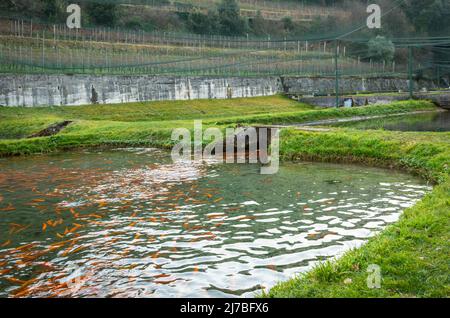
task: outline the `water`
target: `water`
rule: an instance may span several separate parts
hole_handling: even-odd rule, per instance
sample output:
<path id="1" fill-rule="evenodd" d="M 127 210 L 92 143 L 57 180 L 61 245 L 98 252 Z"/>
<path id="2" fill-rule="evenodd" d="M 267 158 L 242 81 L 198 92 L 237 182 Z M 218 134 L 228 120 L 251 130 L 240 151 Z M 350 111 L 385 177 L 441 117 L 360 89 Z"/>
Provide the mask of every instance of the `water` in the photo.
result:
<path id="1" fill-rule="evenodd" d="M 258 291 L 306 270 L 318 261 L 339 255 L 350 248 L 359 246 L 388 224 L 396 221 L 403 210 L 418 201 L 430 188 L 418 179 L 398 172 L 352 166 L 309 163 L 287 163 L 282 165 L 278 174 L 271 176 L 260 175 L 257 165 L 172 164 L 166 152 L 152 149 L 124 149 L 104 152 L 81 152 L 0 159 L 0 296 L 21 297 L 31 296 L 118 297 L 214 297 L 252 296 Z"/>
<path id="2" fill-rule="evenodd" d="M 334 127 L 349 127 L 359 129 L 383 129 L 393 131 L 417 131 L 424 132 L 428 131 L 433 132 L 445 132 L 450 131 L 450 111 L 444 111 L 446 112 L 427 113 L 412 115 L 406 115 L 389 117 L 359 121 L 333 124 Z"/>

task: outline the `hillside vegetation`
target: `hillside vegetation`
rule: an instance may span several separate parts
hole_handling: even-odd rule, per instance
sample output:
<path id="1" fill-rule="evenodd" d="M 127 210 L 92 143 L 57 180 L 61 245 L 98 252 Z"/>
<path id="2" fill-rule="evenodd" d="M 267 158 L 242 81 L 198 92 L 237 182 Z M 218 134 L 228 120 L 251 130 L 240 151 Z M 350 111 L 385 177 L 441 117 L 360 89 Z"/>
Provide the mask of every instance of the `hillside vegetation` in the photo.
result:
<path id="1" fill-rule="evenodd" d="M 148 74 L 235 75 L 239 76 L 260 75 L 302 74 L 307 76 L 335 74 L 333 55 L 337 54 L 339 74 L 365 76 L 382 74 L 397 75 L 405 72 L 410 61 L 414 77 L 419 79 L 425 77 L 439 80 L 439 84 L 448 86 L 450 50 L 448 45 L 450 2 L 437 0 L 392 2 L 387 0 L 380 0 L 379 4 L 384 12 L 382 29 L 369 29 L 364 27 L 367 17 L 367 2 L 362 0 L 344 1 L 304 1 L 300 4 L 288 1 L 250 1 L 222 0 L 209 3 L 206 9 L 203 1 L 164 1 L 138 0 L 126 2 L 119 0 L 86 0 L 82 2 L 82 30 L 65 30 L 67 0 L 32 1 L 28 0 L 9 0 L 0 4 L 0 8 L 5 16 L 15 17 L 20 20 L 0 20 L 0 34 L 31 38 L 30 44 L 20 47 L 6 42 L 1 49 L 0 58 L 4 63 L 11 66 L 1 69 L 6 72 L 33 72 L 57 70 L 64 73 L 97 72 L 121 74 L 143 73 Z M 75 39 L 76 45 L 71 48 L 87 46 L 81 42 L 105 42 L 133 44 L 156 45 L 164 49 L 157 52 L 148 51 L 130 56 L 120 51 L 77 51 L 65 50 L 62 40 Z M 212 47 L 221 49 L 220 56 L 213 56 L 203 49 Z M 276 9 L 277 21 L 272 20 L 263 13 Z M 45 37 L 54 40 L 54 44 L 37 41 Z M 302 14 L 308 18 L 296 20 L 292 14 Z M 411 55 L 407 49 L 410 45 L 414 48 Z M 240 50 L 229 54 L 230 49 Z M 307 57 L 314 50 L 315 56 Z M 283 10 L 290 7 L 295 10 Z"/>

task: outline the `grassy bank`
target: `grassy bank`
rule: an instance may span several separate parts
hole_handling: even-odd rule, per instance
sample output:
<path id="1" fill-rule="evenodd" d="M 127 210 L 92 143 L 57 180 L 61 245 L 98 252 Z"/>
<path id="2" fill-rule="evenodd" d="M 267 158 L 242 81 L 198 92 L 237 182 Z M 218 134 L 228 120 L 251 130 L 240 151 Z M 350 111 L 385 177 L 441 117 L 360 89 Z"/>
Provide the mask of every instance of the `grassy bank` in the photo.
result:
<path id="1" fill-rule="evenodd" d="M 328 119 L 361 116 L 370 116 L 408 113 L 413 111 L 430 110 L 437 109 L 431 102 L 425 101 L 399 101 L 386 105 L 377 105 L 353 108 L 339 108 L 317 109 L 304 112 L 276 113 L 235 117 L 219 121 L 218 124 L 230 124 L 234 123 L 247 124 L 292 124 L 309 122 Z"/>
<path id="2" fill-rule="evenodd" d="M 326 161 L 335 161 L 356 162 L 379 166 L 400 167 L 420 174 L 429 180 L 437 183 L 433 191 L 415 206 L 406 210 L 399 221 L 389 227 L 360 248 L 349 251 L 343 257 L 317 265 L 310 271 L 288 281 L 279 284 L 262 296 L 269 297 L 448 297 L 450 293 L 450 280 L 448 274 L 450 270 L 450 177 L 450 133 L 405 133 L 376 131 L 339 130 L 329 133 L 316 133 L 293 131 L 288 131 L 283 135 L 281 149 L 284 160 L 312 159 Z M 380 265 L 382 278 L 381 289 L 371 289 L 367 287 L 368 267 L 372 264 Z"/>
<path id="3" fill-rule="evenodd" d="M 55 117 L 63 119 L 74 120 L 97 120 L 124 121 L 128 122 L 139 121 L 183 120 L 194 119 L 223 118 L 237 116 L 245 116 L 261 114 L 293 112 L 308 110 L 313 109 L 313 107 L 293 100 L 281 95 L 249 98 L 201 100 L 161 101 L 114 104 L 104 104 L 77 106 L 29 107 L 4 107 L 0 108 L 0 119 L 22 119 Z"/>
<path id="4" fill-rule="evenodd" d="M 373 165 L 404 169 L 417 174 L 430 181 L 438 183 L 446 179 L 450 171 L 450 133 L 418 132 L 396 132 L 377 130 L 333 129 L 329 132 L 304 132 L 290 129 L 284 131 L 281 140 L 281 159 L 286 160 L 304 160 L 339 161 L 359 163 L 365 163 Z"/>
<path id="5" fill-rule="evenodd" d="M 88 126 L 92 126 L 100 122 L 127 122 L 131 128 L 135 122 L 147 122 L 147 127 L 160 127 L 160 123 L 151 123 L 167 121 L 201 119 L 205 120 L 217 118 L 226 118 L 238 116 L 251 116 L 261 114 L 299 112 L 313 109 L 313 106 L 306 105 L 280 95 L 275 96 L 248 98 L 205 100 L 183 101 L 166 101 L 97 105 L 72 106 L 36 107 L 31 108 L 19 107 L 0 107 L 0 139 L 12 139 L 23 138 L 37 132 L 49 125 L 60 121 L 69 120 L 81 123 L 93 122 Z M 169 122 L 165 126 L 172 126 Z"/>
<path id="6" fill-rule="evenodd" d="M 245 99 L 134 103 L 130 104 L 32 108 L 0 107 L 0 156 L 16 155 L 47 152 L 87 146 L 116 145 L 134 145 L 171 146 L 170 136 L 173 128 L 182 127 L 192 127 L 192 119 L 204 119 L 204 126 L 217 126 L 222 127 L 236 125 L 236 123 L 276 123 L 303 122 L 326 118 L 359 116 L 378 114 L 406 113 L 411 111 L 436 109 L 430 102 L 400 102 L 389 105 L 370 106 L 352 109 L 317 109 L 281 96 L 271 96 Z M 51 124 L 67 120 L 74 122 L 56 136 L 29 139 L 25 138 Z"/>

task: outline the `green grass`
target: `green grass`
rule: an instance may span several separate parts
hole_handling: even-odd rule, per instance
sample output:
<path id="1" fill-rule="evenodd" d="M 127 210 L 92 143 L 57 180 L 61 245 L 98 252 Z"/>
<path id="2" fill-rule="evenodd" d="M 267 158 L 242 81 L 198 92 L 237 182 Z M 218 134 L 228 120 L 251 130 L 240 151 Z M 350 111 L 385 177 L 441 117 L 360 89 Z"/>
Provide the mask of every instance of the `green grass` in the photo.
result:
<path id="1" fill-rule="evenodd" d="M 59 121 L 59 118 L 54 116 L 39 116 L 27 118 L 18 116 L 19 117 L 11 119 L 9 118 L 5 118 L 0 115 L 0 138 L 5 139 L 14 139 L 25 138 L 33 133 L 38 132 L 42 130 L 50 125 Z M 1 114 L 1 107 L 0 112 Z"/>
<path id="2" fill-rule="evenodd" d="M 202 119 L 238 116 L 244 116 L 273 113 L 295 112 L 313 109 L 313 106 L 306 105 L 280 95 L 249 98 L 203 100 L 173 101 L 165 101 L 98 105 L 74 106 L 34 107 L 35 108 L 15 107 L 4 107 L 0 108 L 0 120 L 15 119 L 53 117 L 57 117 L 61 119 L 70 120 L 84 119 L 87 120 L 102 120 L 123 121 L 127 122 L 138 121 L 182 120 L 193 119 Z"/>
<path id="3" fill-rule="evenodd" d="M 375 130 L 360 131 L 355 129 L 330 128 L 329 132 L 306 132 L 290 129 L 283 130 L 281 141 L 281 160 L 306 160 L 361 163 L 369 165 L 403 169 L 420 175 L 437 186 L 419 203 L 405 212 L 398 223 L 391 226 L 360 248 L 351 251 L 341 258 L 323 263 L 308 272 L 286 282 L 279 284 L 262 296 L 275 297 L 449 297 L 450 233 L 449 225 L 450 207 L 450 133 L 394 132 Z M 192 127 L 192 119 L 204 119 L 205 126 L 233 126 L 239 123 L 297 123 L 332 118 L 389 114 L 434 109 L 432 103 L 420 101 L 397 102 L 392 104 L 348 109 L 316 109 L 279 96 L 253 99 L 147 103 L 115 105 L 102 105 L 75 107 L 19 108 L 0 108 L 0 156 L 16 155 L 106 145 L 149 145 L 169 148 L 172 144 L 170 138 L 172 129 L 178 127 Z M 64 120 L 75 121 L 56 136 L 30 139 L 3 139 L 30 135 L 48 124 Z M 368 289 L 366 283 L 367 275 L 366 270 L 369 264 L 378 264 L 381 268 L 383 280 L 381 289 Z"/>
<path id="4" fill-rule="evenodd" d="M 0 107 L 0 152 L 0 156 L 16 155 L 47 152 L 82 147 L 109 145 L 146 145 L 168 147 L 172 144 L 170 137 L 173 128 L 182 127 L 192 127 L 192 119 L 204 119 L 204 126 L 217 126 L 222 127 L 234 125 L 238 122 L 247 123 L 283 123 L 309 121 L 319 119 L 360 115 L 385 114 L 435 109 L 430 102 L 400 102 L 389 105 L 371 106 L 352 109 L 317 109 L 282 96 L 278 96 L 225 100 L 208 100 L 165 102 L 131 103 L 127 104 L 32 108 L 16 107 Z M 69 119 L 74 122 L 55 136 L 39 138 L 21 139 L 39 131 L 47 125 Z"/>
<path id="5" fill-rule="evenodd" d="M 333 128 L 328 132 L 303 132 L 295 130 L 284 130 L 281 140 L 281 158 L 285 160 L 298 160 L 309 159 L 329 161 L 343 161 L 361 163 L 367 163 L 372 165 L 401 168 L 420 175 L 425 179 L 435 182 L 441 182 L 450 172 L 450 132 L 443 133 L 425 132 L 395 132 L 379 130 L 369 130 L 361 131 L 353 129 L 343 129 Z"/>

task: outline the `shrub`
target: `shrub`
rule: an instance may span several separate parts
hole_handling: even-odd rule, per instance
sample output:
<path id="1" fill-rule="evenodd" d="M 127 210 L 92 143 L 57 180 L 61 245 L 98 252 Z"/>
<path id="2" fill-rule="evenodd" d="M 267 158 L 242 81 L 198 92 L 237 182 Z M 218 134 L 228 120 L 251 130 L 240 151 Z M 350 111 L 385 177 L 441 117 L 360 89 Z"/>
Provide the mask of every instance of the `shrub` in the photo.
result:
<path id="1" fill-rule="evenodd" d="M 368 53 L 370 58 L 375 61 L 392 61 L 394 57 L 395 53 L 395 47 L 393 43 L 389 40 L 383 36 L 377 36 L 377 37 L 369 41 L 368 46 Z"/>
<path id="2" fill-rule="evenodd" d="M 94 24 L 104 26 L 114 26 L 116 22 L 117 14 L 117 5 L 115 4 L 89 3 L 87 6 L 87 11 L 90 19 Z"/>

